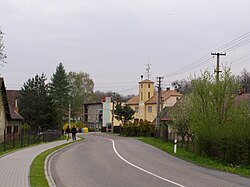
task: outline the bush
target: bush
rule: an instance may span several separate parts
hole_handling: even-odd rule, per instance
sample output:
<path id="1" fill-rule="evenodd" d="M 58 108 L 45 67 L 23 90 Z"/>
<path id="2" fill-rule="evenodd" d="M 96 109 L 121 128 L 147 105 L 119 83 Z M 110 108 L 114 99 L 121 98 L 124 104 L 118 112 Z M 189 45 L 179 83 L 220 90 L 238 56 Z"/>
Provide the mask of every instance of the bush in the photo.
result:
<path id="1" fill-rule="evenodd" d="M 150 124 L 148 121 L 141 121 L 138 123 L 128 123 L 123 126 L 122 127 L 121 135 L 128 136 L 151 136 L 153 135 L 155 130 L 155 126 Z"/>

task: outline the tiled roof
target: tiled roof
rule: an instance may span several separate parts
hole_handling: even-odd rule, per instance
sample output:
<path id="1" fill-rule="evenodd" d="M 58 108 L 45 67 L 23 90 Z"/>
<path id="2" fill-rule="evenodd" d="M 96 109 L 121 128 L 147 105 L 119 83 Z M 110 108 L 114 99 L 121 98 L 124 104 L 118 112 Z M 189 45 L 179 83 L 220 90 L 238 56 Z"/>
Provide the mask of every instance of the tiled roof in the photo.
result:
<path id="1" fill-rule="evenodd" d="M 237 95 L 235 99 L 238 100 L 246 100 L 250 101 L 250 93 L 242 93 L 244 94 Z"/>
<path id="2" fill-rule="evenodd" d="M 14 108 L 10 106 L 9 108 L 10 110 L 10 115 L 12 120 L 24 120 L 24 119 L 20 114 L 15 111 L 14 112 Z"/>
<path id="3" fill-rule="evenodd" d="M 130 99 L 125 103 L 131 105 L 135 104 L 139 104 L 139 95 L 138 95 L 136 96 L 135 96 Z"/>
<path id="4" fill-rule="evenodd" d="M 9 105 L 14 108 L 15 106 L 15 102 L 16 98 L 19 98 L 19 90 L 6 90 L 7 94 L 7 97 Z"/>
<path id="5" fill-rule="evenodd" d="M 166 91 L 162 91 L 162 93 L 163 101 L 167 100 L 170 96 L 181 96 L 183 95 L 173 90 L 164 90 Z M 149 104 L 156 104 L 157 100 L 157 93 L 155 93 L 153 97 L 152 97 L 147 101 L 144 103 Z"/>
<path id="6" fill-rule="evenodd" d="M 6 90 L 7 98 L 9 106 L 10 115 L 12 120 L 24 120 L 24 119 L 18 112 L 14 110 L 15 106 L 15 101 L 17 97 L 18 99 L 19 95 L 19 90 Z"/>

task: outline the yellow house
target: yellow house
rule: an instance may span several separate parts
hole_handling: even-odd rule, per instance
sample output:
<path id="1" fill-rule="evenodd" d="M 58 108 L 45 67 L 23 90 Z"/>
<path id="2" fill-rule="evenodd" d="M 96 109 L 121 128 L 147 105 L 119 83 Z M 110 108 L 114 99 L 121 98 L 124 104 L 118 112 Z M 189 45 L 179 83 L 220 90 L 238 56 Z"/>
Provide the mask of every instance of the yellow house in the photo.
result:
<path id="1" fill-rule="evenodd" d="M 157 112 L 157 93 L 155 89 L 154 88 L 154 82 L 150 80 L 146 79 L 139 82 L 139 94 L 133 97 L 125 103 L 128 105 L 135 111 L 134 118 L 136 120 L 141 120 L 139 119 L 146 120 L 151 122 L 156 118 Z M 161 96 L 161 106 L 160 108 L 162 109 L 166 107 L 170 107 L 174 105 L 177 101 L 183 95 L 173 90 L 167 89 L 168 90 L 163 90 Z"/>

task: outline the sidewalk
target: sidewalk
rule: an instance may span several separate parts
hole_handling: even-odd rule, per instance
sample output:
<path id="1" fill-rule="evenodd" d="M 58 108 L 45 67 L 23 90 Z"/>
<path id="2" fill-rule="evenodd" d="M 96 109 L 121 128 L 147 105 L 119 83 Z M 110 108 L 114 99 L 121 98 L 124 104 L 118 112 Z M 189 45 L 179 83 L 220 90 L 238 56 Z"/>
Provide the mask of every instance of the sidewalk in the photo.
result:
<path id="1" fill-rule="evenodd" d="M 8 187 L 26 187 L 30 186 L 29 183 L 29 172 L 30 166 L 34 158 L 41 153 L 49 149 L 68 142 L 65 140 L 58 140 L 60 141 L 56 141 L 38 145 L 22 149 L 12 153 L 6 155 L 2 157 L 0 157 L 0 180 L 1 186 Z"/>

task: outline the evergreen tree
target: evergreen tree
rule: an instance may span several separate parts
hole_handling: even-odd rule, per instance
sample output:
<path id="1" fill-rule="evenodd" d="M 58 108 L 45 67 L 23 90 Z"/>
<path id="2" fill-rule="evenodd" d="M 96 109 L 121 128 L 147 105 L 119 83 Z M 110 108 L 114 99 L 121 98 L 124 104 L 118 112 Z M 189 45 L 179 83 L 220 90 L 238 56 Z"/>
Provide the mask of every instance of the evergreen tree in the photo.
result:
<path id="1" fill-rule="evenodd" d="M 122 106 L 121 104 L 117 104 L 115 107 L 114 114 L 115 114 L 115 118 L 119 121 L 121 121 L 123 125 L 127 124 L 125 123 L 133 119 L 133 116 L 135 112 L 129 105 Z"/>
<path id="2" fill-rule="evenodd" d="M 40 75 L 42 76 L 37 75 L 33 78 L 28 80 L 23 86 L 20 93 L 20 114 L 25 118 L 26 122 L 30 125 L 33 130 L 37 130 L 39 126 L 43 129 L 54 128 L 56 125 L 53 118 L 54 114 L 54 107 L 51 98 L 48 93 L 48 84 L 46 84 L 46 78 L 44 74 Z"/>
<path id="3" fill-rule="evenodd" d="M 50 93 L 54 104 L 56 109 L 56 117 L 59 124 L 63 125 L 63 117 L 67 114 L 69 102 L 69 91 L 70 93 L 69 85 L 66 73 L 62 63 L 59 63 L 59 64 L 56 69 L 56 72 L 52 75 L 50 87 Z"/>

